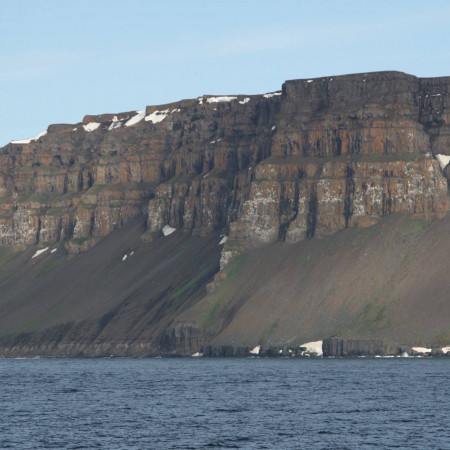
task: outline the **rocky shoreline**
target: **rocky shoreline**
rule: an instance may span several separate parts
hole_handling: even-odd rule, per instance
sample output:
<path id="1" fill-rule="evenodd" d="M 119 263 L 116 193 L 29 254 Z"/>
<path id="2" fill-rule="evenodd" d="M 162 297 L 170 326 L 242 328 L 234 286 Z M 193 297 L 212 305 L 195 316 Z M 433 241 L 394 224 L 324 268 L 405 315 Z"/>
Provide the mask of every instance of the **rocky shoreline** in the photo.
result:
<path id="1" fill-rule="evenodd" d="M 444 347 L 435 346 L 429 347 L 414 347 L 397 344 L 387 340 L 379 339 L 346 339 L 334 337 L 330 337 L 320 341 L 311 342 L 298 346 L 261 346 L 205 345 L 201 346 L 199 351 L 190 354 L 187 348 L 174 349 L 170 352 L 156 349 L 147 343 L 108 343 L 96 344 L 84 342 L 48 345 L 20 345 L 4 346 L 0 348 L 0 359 L 7 358 L 29 358 L 52 357 L 58 358 L 127 357 L 192 357 L 219 358 L 247 358 L 251 357 L 270 358 L 316 358 L 320 357 L 329 358 L 342 358 L 377 357 L 383 358 L 402 357 L 450 357 L 450 346 Z"/>
<path id="2" fill-rule="evenodd" d="M 387 340 L 363 339 L 347 339 L 332 337 L 321 340 L 322 348 L 321 352 L 308 350 L 306 346 L 278 347 L 266 347 L 258 346 L 253 349 L 249 347 L 217 346 L 205 346 L 200 353 L 191 356 L 218 357 L 318 357 L 433 357 L 450 357 L 450 347 L 443 347 L 433 346 L 428 348 L 426 347 L 400 345 Z"/>

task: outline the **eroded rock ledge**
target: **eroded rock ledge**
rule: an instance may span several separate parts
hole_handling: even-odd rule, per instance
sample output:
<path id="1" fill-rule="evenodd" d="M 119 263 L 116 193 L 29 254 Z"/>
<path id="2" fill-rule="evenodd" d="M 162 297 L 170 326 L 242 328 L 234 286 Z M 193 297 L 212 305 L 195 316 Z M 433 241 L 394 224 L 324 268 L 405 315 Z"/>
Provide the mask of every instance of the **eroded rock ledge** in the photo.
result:
<path id="1" fill-rule="evenodd" d="M 262 95 L 206 96 L 119 114 L 88 115 L 79 123 L 50 125 L 47 132 L 31 140 L 14 141 L 0 149 L 0 245 L 19 246 L 64 240 L 71 252 L 88 249 L 100 239 L 138 214 L 145 213 L 149 232 L 160 231 L 165 225 L 204 234 L 217 229 L 229 231 L 231 240 L 238 240 L 249 244 L 277 240 L 297 241 L 309 237 L 331 233 L 346 227 L 364 227 L 372 224 L 381 216 L 398 211 L 429 219 L 440 217 L 447 211 L 447 182 L 435 156 L 450 153 L 449 78 L 420 79 L 397 71 L 286 81 L 281 91 Z"/>

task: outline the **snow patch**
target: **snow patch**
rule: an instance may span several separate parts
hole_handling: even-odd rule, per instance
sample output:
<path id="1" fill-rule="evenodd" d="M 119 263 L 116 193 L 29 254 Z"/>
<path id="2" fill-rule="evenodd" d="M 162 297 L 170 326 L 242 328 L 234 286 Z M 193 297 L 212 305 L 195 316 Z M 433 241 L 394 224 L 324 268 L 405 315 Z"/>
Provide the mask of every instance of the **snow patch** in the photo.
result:
<path id="1" fill-rule="evenodd" d="M 306 83 L 311 83 L 315 80 L 312 79 L 310 79 L 306 81 L 308 82 Z"/>
<path id="2" fill-rule="evenodd" d="M 218 245 L 222 245 L 226 243 L 228 239 L 228 236 L 223 236 Z"/>
<path id="3" fill-rule="evenodd" d="M 14 144 L 27 144 L 33 141 L 35 141 L 47 134 L 47 131 L 44 131 L 34 138 L 19 140 L 12 140 L 11 143 Z"/>
<path id="4" fill-rule="evenodd" d="M 270 98 L 276 96 L 278 96 L 282 94 L 281 90 L 280 92 L 276 92 L 264 94 L 263 97 L 266 98 Z"/>
<path id="5" fill-rule="evenodd" d="M 132 251 L 131 250 L 130 257 L 134 255 L 134 253 L 136 252 Z"/>
<path id="6" fill-rule="evenodd" d="M 231 96 L 220 96 L 218 97 L 213 97 L 207 98 L 206 102 L 209 103 L 230 102 L 234 100 L 237 100 L 237 97 Z"/>
<path id="7" fill-rule="evenodd" d="M 49 249 L 49 247 L 45 247 L 47 248 L 41 249 L 36 251 L 34 255 L 33 254 L 32 259 L 39 256 L 40 255 L 45 252 Z"/>
<path id="8" fill-rule="evenodd" d="M 145 121 L 150 121 L 155 124 L 160 122 L 164 120 L 167 116 L 169 113 L 169 109 L 165 109 L 167 110 L 157 111 L 159 110 L 155 111 L 147 116 L 145 116 Z"/>
<path id="9" fill-rule="evenodd" d="M 177 230 L 174 228 L 169 225 L 165 225 L 162 230 L 164 236 L 168 236 Z"/>
<path id="10" fill-rule="evenodd" d="M 274 131 L 276 128 L 275 124 L 273 127 L 272 125 L 271 131 Z"/>
<path id="11" fill-rule="evenodd" d="M 431 353 L 432 349 L 430 348 L 416 347 L 412 347 L 412 350 L 418 353 L 422 353 L 423 354 L 427 353 Z"/>
<path id="12" fill-rule="evenodd" d="M 47 131 L 44 131 L 42 132 L 35 137 L 34 140 L 38 140 L 39 139 L 47 134 Z"/>
<path id="13" fill-rule="evenodd" d="M 114 116 L 112 120 L 112 122 L 108 129 L 108 131 L 118 128 L 120 128 L 122 125 L 122 121 L 121 121 L 116 117 L 118 116 Z"/>
<path id="14" fill-rule="evenodd" d="M 51 254 L 55 253 L 57 250 L 57 248 L 55 248 L 51 250 Z"/>
<path id="15" fill-rule="evenodd" d="M 248 97 L 244 99 L 240 101 L 239 100 L 239 104 L 245 104 L 249 102 L 250 100 L 250 98 Z"/>
<path id="16" fill-rule="evenodd" d="M 33 139 L 24 139 L 22 140 L 12 140 L 11 143 L 14 144 L 26 144 L 30 143 Z"/>
<path id="17" fill-rule="evenodd" d="M 144 119 L 145 115 L 145 111 L 141 111 L 136 111 L 136 113 L 138 113 L 125 123 L 125 126 L 128 127 L 132 126 L 138 123 Z"/>
<path id="18" fill-rule="evenodd" d="M 127 255 L 125 254 L 122 259 L 122 261 L 125 261 L 127 259 Z"/>
<path id="19" fill-rule="evenodd" d="M 310 342 L 300 345 L 300 347 L 306 347 L 306 350 L 303 351 L 303 354 L 309 354 L 316 353 L 318 357 L 323 355 L 322 346 L 322 342 L 321 340 L 319 341 Z"/>
<path id="20" fill-rule="evenodd" d="M 444 354 L 447 354 L 450 350 L 450 346 L 445 346 L 447 347 L 442 347 L 441 349 Z"/>
<path id="21" fill-rule="evenodd" d="M 449 163 L 450 161 L 450 157 L 449 155 L 445 155 L 439 154 L 437 156 L 436 154 L 436 159 L 437 159 L 442 170 L 444 170 Z"/>
<path id="22" fill-rule="evenodd" d="M 203 353 L 197 352 L 193 354 L 192 353 L 191 357 L 203 357 Z"/>
<path id="23" fill-rule="evenodd" d="M 83 126 L 84 130 L 87 132 L 91 132 L 96 130 L 101 124 L 96 122 L 91 122 Z"/>
<path id="24" fill-rule="evenodd" d="M 259 354 L 261 347 L 262 346 L 258 345 L 248 352 L 251 353 L 249 354 L 259 355 Z"/>

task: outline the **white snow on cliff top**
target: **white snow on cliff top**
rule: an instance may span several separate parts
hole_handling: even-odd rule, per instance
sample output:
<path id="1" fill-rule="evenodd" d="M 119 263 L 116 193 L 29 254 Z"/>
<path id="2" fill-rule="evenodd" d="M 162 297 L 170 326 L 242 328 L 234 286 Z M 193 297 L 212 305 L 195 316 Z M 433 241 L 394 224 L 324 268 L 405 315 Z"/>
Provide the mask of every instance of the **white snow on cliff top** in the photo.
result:
<path id="1" fill-rule="evenodd" d="M 122 125 L 122 121 L 121 121 L 116 117 L 118 116 L 114 116 L 112 120 L 112 122 L 108 129 L 108 131 L 118 128 L 120 128 Z"/>
<path id="2" fill-rule="evenodd" d="M 31 142 L 31 141 L 35 141 L 47 134 L 47 131 L 44 131 L 34 138 L 19 140 L 12 140 L 11 143 L 14 144 L 27 144 Z"/>
<path id="3" fill-rule="evenodd" d="M 231 96 L 219 96 L 217 97 L 213 97 L 207 98 L 206 102 L 209 103 L 229 102 L 230 102 L 237 99 L 239 97 Z"/>
<path id="4" fill-rule="evenodd" d="M 241 104 L 245 104 L 249 102 L 250 100 L 250 98 L 248 97 L 242 100 L 238 102 Z"/>
<path id="5" fill-rule="evenodd" d="M 125 123 L 125 126 L 128 127 L 132 126 L 138 123 L 144 119 L 145 115 L 145 111 L 141 110 L 137 111 L 136 110 L 136 115 L 134 116 Z"/>
<path id="6" fill-rule="evenodd" d="M 177 230 L 169 225 L 165 225 L 162 230 L 162 231 L 165 237 L 171 234 Z"/>
<path id="7" fill-rule="evenodd" d="M 160 122 L 165 119 L 168 115 L 169 113 L 169 109 L 165 109 L 167 110 L 158 111 L 158 110 L 146 116 L 145 117 L 145 121 L 150 121 L 155 124 Z M 177 110 L 175 110 L 171 112 L 175 112 Z"/>
<path id="8" fill-rule="evenodd" d="M 282 95 L 282 92 L 280 91 L 278 92 L 268 93 L 263 95 L 264 98 L 270 98 L 276 96 Z"/>
<path id="9" fill-rule="evenodd" d="M 444 170 L 449 163 L 450 161 L 450 157 L 449 155 L 445 155 L 439 154 L 435 156 L 442 170 Z"/>
<path id="10" fill-rule="evenodd" d="M 84 130 L 88 132 L 91 132 L 96 130 L 101 124 L 97 122 L 91 122 L 83 126 Z"/>
<path id="11" fill-rule="evenodd" d="M 313 341 L 315 342 L 310 342 L 300 345 L 300 347 L 306 347 L 306 349 L 303 353 L 316 353 L 318 357 L 323 355 L 322 346 L 322 341 Z"/>
<path id="12" fill-rule="evenodd" d="M 22 140 L 12 140 L 11 143 L 14 144 L 26 144 L 30 143 L 33 139 L 24 139 Z"/>

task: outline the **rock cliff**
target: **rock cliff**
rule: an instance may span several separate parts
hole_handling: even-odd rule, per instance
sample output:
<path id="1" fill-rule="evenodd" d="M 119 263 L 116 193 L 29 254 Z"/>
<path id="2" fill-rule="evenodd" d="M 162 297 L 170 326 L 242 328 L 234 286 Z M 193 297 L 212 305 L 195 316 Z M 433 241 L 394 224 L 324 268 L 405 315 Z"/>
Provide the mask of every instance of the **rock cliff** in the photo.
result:
<path id="1" fill-rule="evenodd" d="M 138 214 L 148 215 L 148 231 L 159 231 L 165 225 L 206 234 L 212 231 L 229 229 L 232 238 L 243 241 L 270 242 L 278 239 L 292 241 L 329 233 L 348 227 L 371 225 L 381 216 L 395 212 L 402 212 L 429 219 L 441 217 L 447 212 L 447 185 L 435 156 L 448 153 L 450 138 L 450 114 L 447 108 L 450 78 L 422 79 L 396 72 L 385 72 L 305 80 L 287 81 L 279 92 L 257 96 L 206 96 L 128 113 L 86 116 L 81 123 L 50 125 L 46 133 L 33 140 L 15 141 L 0 149 L 0 190 L 1 200 L 0 243 L 7 246 L 35 244 L 65 240 L 71 245 L 105 236 Z"/>
<path id="2" fill-rule="evenodd" d="M 159 106 L 148 106 L 145 110 L 114 114 L 88 115 L 80 123 L 50 125 L 46 132 L 33 139 L 12 142 L 0 149 L 0 245 L 9 251 L 54 247 L 70 255 L 87 252 L 106 237 L 137 220 L 142 220 L 139 245 L 159 240 L 163 230 L 179 231 L 208 240 L 217 235 L 221 243 L 214 260 L 201 278 L 203 291 L 191 294 L 198 299 L 220 290 L 232 270 L 225 270 L 231 261 L 248 249 L 275 242 L 297 243 L 310 238 L 331 235 L 341 230 L 370 227 L 391 214 L 405 214 L 413 220 L 429 222 L 445 217 L 448 210 L 447 165 L 450 160 L 450 77 L 422 79 L 399 72 L 381 72 L 301 80 L 286 81 L 280 91 L 261 95 L 203 96 Z M 181 348 L 186 352 L 197 349 L 230 323 L 240 308 L 229 310 L 219 329 L 200 328 L 192 304 L 184 304 L 186 323 L 178 309 L 164 326 L 160 324 L 150 340 L 167 349 Z M 197 313 L 204 318 L 205 311 L 199 307 Z M 253 342 L 239 342 L 243 347 Z"/>

